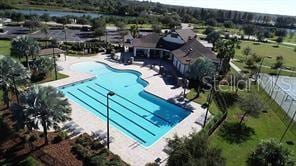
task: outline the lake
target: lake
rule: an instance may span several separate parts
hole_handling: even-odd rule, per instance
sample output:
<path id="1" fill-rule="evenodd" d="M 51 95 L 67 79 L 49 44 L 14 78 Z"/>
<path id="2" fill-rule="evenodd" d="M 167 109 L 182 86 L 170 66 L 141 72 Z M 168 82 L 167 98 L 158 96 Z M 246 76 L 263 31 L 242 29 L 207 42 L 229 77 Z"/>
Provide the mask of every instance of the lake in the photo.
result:
<path id="1" fill-rule="evenodd" d="M 95 18 L 103 16 L 104 14 L 95 13 L 91 12 L 82 12 L 84 13 L 76 12 L 70 12 L 47 10 L 12 10 L 18 13 L 21 13 L 27 15 L 38 15 L 40 16 L 44 14 L 47 14 L 52 17 L 55 16 L 55 17 L 72 16 L 79 17 L 86 16 L 90 16 L 91 18 Z M 9 11 L 11 11 L 10 9 Z"/>

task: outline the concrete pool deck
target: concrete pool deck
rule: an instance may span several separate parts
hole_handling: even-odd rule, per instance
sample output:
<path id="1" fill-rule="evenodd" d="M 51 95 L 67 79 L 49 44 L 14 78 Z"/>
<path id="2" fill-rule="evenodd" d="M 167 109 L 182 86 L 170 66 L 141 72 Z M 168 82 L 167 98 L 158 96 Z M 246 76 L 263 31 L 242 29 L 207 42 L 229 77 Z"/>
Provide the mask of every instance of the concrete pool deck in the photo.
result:
<path id="1" fill-rule="evenodd" d="M 165 135 L 163 137 L 148 148 L 141 145 L 131 138 L 127 136 L 114 127 L 110 126 L 110 135 L 115 139 L 110 145 L 110 150 L 114 153 L 119 155 L 123 160 L 131 165 L 140 166 L 144 166 L 146 163 L 153 162 L 159 157 L 163 161 L 161 165 L 165 165 L 168 155 L 162 150 L 166 147 L 168 138 L 172 138 L 176 134 L 179 136 L 187 136 L 194 131 L 201 131 L 201 126 L 195 123 L 196 119 L 206 112 L 204 111 L 199 104 L 192 102 L 190 104 L 194 108 L 193 112 L 173 128 Z M 157 72 L 148 67 L 144 67 L 140 65 L 125 65 L 113 62 L 105 55 L 98 54 L 98 55 L 90 57 L 73 57 L 67 56 L 66 60 L 62 56 L 57 63 L 60 68 L 61 66 L 61 73 L 69 75 L 70 77 L 63 79 L 43 84 L 41 84 L 46 86 L 48 85 L 56 87 L 65 85 L 94 77 L 93 75 L 71 71 L 71 65 L 81 62 L 94 61 L 102 62 L 116 69 L 126 69 L 135 70 L 141 72 L 142 74 L 141 78 L 145 79 L 149 84 L 145 89 L 146 91 L 158 96 L 167 100 L 182 94 L 184 88 L 175 88 L 171 85 L 167 85 Z M 106 132 L 106 123 L 90 112 L 85 110 L 83 107 L 69 100 L 72 108 L 72 120 L 85 130 L 83 132 L 90 134 L 99 130 L 102 130 Z"/>

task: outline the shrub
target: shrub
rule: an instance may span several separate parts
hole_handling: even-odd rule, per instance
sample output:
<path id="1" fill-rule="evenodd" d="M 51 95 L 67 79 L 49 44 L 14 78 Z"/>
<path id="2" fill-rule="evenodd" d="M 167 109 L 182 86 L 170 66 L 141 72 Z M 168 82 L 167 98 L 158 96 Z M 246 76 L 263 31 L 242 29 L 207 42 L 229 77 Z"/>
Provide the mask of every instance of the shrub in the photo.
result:
<path id="1" fill-rule="evenodd" d="M 39 164 L 39 162 L 31 156 L 28 157 L 24 160 L 18 163 L 17 166 L 38 166 Z"/>
<path id="2" fill-rule="evenodd" d="M 98 150 L 105 147 L 104 146 L 104 145 L 99 142 L 100 141 L 96 141 L 92 143 L 91 148 L 93 150 Z"/>
<path id="3" fill-rule="evenodd" d="M 53 141 L 54 143 L 58 143 L 66 139 L 67 137 L 67 133 L 63 131 L 59 131 L 57 135 L 57 137 L 56 135 Z"/>
<path id="4" fill-rule="evenodd" d="M 241 143 L 247 140 L 253 135 L 255 134 L 254 130 L 250 127 L 246 126 L 243 122 L 243 124 L 241 124 L 237 122 L 228 122 L 224 124 L 220 130 L 219 135 L 225 139 L 227 141 L 231 143 Z"/>
<path id="5" fill-rule="evenodd" d="M 79 144 L 76 144 L 72 146 L 72 149 L 71 149 L 74 154 L 77 155 L 78 158 L 80 159 L 84 159 L 88 158 L 89 154 L 88 150 L 86 148 Z"/>
<path id="6" fill-rule="evenodd" d="M 38 134 L 32 133 L 29 137 L 28 141 L 32 142 L 36 141 L 39 137 Z"/>
<path id="7" fill-rule="evenodd" d="M 115 166 L 119 166 L 123 165 L 121 159 L 118 155 L 114 155 L 111 160 L 110 159 L 109 165 Z"/>
<path id="8" fill-rule="evenodd" d="M 89 135 L 85 134 L 82 134 L 84 135 L 80 135 L 76 140 L 75 143 L 79 144 L 83 146 L 89 146 L 93 141 L 93 140 Z"/>
<path id="9" fill-rule="evenodd" d="M 106 156 L 100 155 L 96 155 L 92 156 L 87 162 L 87 165 L 92 166 L 103 166 L 110 165 L 106 159 Z"/>

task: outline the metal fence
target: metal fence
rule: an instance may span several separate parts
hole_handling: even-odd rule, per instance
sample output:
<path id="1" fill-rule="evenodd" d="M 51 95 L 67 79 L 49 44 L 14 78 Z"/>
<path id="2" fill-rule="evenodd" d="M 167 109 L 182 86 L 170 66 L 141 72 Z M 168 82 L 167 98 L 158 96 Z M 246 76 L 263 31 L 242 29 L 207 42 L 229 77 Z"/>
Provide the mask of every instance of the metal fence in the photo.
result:
<path id="1" fill-rule="evenodd" d="M 295 121 L 296 121 L 296 83 L 294 86 L 295 80 L 296 78 L 288 77 L 282 77 L 272 76 L 265 74 L 260 74 L 260 79 L 258 79 L 258 83 L 279 106 L 285 111 L 287 115 Z"/>

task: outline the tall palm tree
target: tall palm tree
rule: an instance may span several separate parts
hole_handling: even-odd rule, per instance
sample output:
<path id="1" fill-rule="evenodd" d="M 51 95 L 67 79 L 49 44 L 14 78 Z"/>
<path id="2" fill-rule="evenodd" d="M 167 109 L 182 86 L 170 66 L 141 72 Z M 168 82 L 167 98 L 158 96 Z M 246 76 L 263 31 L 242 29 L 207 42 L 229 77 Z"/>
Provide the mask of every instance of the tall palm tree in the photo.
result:
<path id="1" fill-rule="evenodd" d="M 29 67 L 29 56 L 32 56 L 32 58 L 39 52 L 40 48 L 38 42 L 32 38 L 27 36 L 21 36 L 23 37 L 18 37 L 12 40 L 11 46 L 12 46 L 11 50 L 13 55 L 15 55 L 19 57 L 19 59 L 24 56 L 26 57 L 26 62 L 28 69 Z"/>
<path id="2" fill-rule="evenodd" d="M 0 76 L 2 83 L 3 94 L 3 98 L 8 108 L 9 106 L 9 101 L 8 92 L 10 88 L 13 88 L 18 100 L 18 93 L 17 86 L 20 85 L 26 85 L 24 84 L 28 83 L 29 73 L 24 66 L 20 63 L 9 57 L 3 56 L 1 56 L 0 59 Z"/>
<path id="3" fill-rule="evenodd" d="M 27 92 L 22 94 L 20 100 L 23 106 L 25 111 L 27 112 L 26 116 L 33 120 L 35 124 L 35 129 L 38 129 L 38 126 L 41 125 L 43 129 L 44 137 L 45 144 L 48 144 L 48 130 L 51 128 L 57 129 L 59 128 L 58 124 L 72 119 L 70 118 L 71 112 L 71 108 L 69 103 L 62 92 L 58 91 L 55 87 L 47 87 L 36 85 L 32 86 Z"/>
<path id="4" fill-rule="evenodd" d="M 217 42 L 216 46 L 215 46 L 218 53 L 216 57 L 220 59 L 219 70 L 220 72 L 224 73 L 228 71 L 230 66 L 229 64 L 231 59 L 232 58 L 233 58 L 235 54 L 235 50 L 236 42 L 232 40 L 221 40 Z"/>

